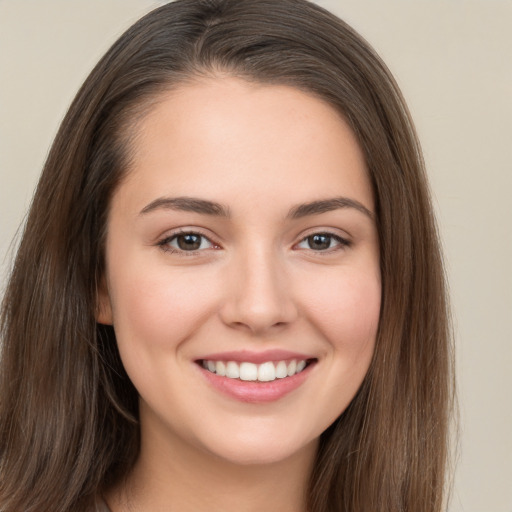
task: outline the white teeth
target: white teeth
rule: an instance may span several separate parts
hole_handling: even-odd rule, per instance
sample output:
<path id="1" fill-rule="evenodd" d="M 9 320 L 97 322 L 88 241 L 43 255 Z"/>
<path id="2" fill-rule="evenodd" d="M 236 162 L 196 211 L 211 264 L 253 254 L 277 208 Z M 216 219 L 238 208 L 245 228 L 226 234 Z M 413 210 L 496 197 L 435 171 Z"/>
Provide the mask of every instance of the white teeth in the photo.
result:
<path id="1" fill-rule="evenodd" d="M 260 365 L 258 371 L 258 380 L 263 382 L 267 382 L 275 380 L 276 377 L 274 364 L 271 362 L 267 362 Z"/>
<path id="2" fill-rule="evenodd" d="M 247 362 L 240 363 L 240 379 L 246 381 L 252 381 L 257 380 L 258 376 L 258 368 L 255 364 Z"/>
<path id="3" fill-rule="evenodd" d="M 303 371 L 307 365 L 306 360 L 298 360 L 272 362 L 270 361 L 258 365 L 250 362 L 243 362 L 239 363 L 232 361 L 226 362 L 222 361 L 202 360 L 202 366 L 207 370 L 220 376 L 224 376 L 233 379 L 239 379 L 245 381 L 251 381 L 270 382 L 276 379 L 281 379 L 292 376 Z"/>
<path id="4" fill-rule="evenodd" d="M 295 360 L 293 360 L 288 364 L 287 371 L 288 376 L 291 376 L 295 374 L 297 365 Z"/>
<path id="5" fill-rule="evenodd" d="M 216 373 L 220 376 L 225 376 L 226 374 L 226 367 L 225 363 L 221 361 L 217 361 L 216 363 L 216 367 L 215 372 Z"/>
<path id="6" fill-rule="evenodd" d="M 296 372 L 299 373 L 305 368 L 306 364 L 307 363 L 303 360 L 302 360 L 297 363 L 297 365 Z"/>
<path id="7" fill-rule="evenodd" d="M 226 377 L 236 379 L 240 377 L 240 371 L 239 366 L 237 363 L 230 361 L 231 362 L 227 362 L 226 369 Z"/>
<path id="8" fill-rule="evenodd" d="M 284 378 L 288 376 L 287 371 L 287 366 L 285 361 L 281 361 L 276 365 L 275 374 L 276 378 Z"/>

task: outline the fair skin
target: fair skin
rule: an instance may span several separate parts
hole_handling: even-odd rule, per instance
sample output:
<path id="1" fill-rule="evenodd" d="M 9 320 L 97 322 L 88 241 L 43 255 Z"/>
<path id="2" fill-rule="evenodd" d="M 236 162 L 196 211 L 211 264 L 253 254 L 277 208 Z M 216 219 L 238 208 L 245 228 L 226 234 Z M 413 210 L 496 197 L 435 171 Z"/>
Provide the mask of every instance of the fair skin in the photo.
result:
<path id="1" fill-rule="evenodd" d="M 381 292 L 378 241 L 372 192 L 362 153 L 348 125 L 333 108 L 313 96 L 290 87 L 249 83 L 232 77 L 203 78 L 164 94 L 138 126 L 131 170 L 113 195 L 108 224 L 105 287 L 99 298 L 98 321 L 114 325 L 123 363 L 140 396 L 141 454 L 130 477 L 106 496 L 113 512 L 134 511 L 295 512 L 305 510 L 304 494 L 321 433 L 342 413 L 359 389 L 371 361 L 378 324 Z M 236 374 L 223 375 L 229 361 Z"/>

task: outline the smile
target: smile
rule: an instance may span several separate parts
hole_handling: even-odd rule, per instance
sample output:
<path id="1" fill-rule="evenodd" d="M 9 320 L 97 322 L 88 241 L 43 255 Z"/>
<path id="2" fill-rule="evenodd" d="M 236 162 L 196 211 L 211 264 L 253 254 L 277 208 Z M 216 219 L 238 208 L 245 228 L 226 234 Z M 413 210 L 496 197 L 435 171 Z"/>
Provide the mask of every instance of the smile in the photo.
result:
<path id="1" fill-rule="evenodd" d="M 206 381 L 213 389 L 238 401 L 255 404 L 276 401 L 291 393 L 305 383 L 319 362 L 318 358 L 310 354 L 278 349 L 260 351 L 240 350 L 206 354 L 194 361 Z"/>
<path id="2" fill-rule="evenodd" d="M 223 361 L 203 360 L 201 362 L 202 367 L 212 373 L 216 374 L 221 377 L 226 377 L 230 379 L 239 379 L 242 381 L 249 381 L 270 382 L 279 379 L 290 377 L 302 372 L 308 364 L 308 360 L 303 359 L 299 360 L 293 359 L 288 361 L 283 360 L 279 361 L 268 361 L 261 364 L 257 364 L 250 362 Z"/>

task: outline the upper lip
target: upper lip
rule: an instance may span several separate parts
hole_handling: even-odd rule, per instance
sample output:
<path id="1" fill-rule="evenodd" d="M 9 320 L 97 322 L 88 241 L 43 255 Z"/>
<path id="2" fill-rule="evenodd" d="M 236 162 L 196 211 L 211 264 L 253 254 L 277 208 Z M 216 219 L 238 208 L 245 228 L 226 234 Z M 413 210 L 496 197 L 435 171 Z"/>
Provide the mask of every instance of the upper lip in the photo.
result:
<path id="1" fill-rule="evenodd" d="M 273 349 L 259 352 L 246 350 L 230 351 L 208 354 L 198 359 L 200 361 L 204 360 L 217 361 L 221 361 L 248 362 L 256 364 L 272 361 L 272 362 L 295 359 L 298 360 L 306 360 L 315 359 L 313 356 L 301 353 L 279 349 Z"/>

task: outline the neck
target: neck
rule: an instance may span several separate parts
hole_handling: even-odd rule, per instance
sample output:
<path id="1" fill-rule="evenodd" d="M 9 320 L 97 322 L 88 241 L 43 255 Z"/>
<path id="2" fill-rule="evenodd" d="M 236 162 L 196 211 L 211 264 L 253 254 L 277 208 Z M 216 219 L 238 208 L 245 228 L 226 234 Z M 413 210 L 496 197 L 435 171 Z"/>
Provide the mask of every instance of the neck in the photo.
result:
<path id="1" fill-rule="evenodd" d="M 167 434 L 164 438 L 154 431 L 149 432 L 142 427 L 141 434 L 141 450 L 139 458 L 133 470 L 124 482 L 107 494 L 107 500 L 112 512 L 254 512 L 264 510 L 268 512 L 306 512 L 306 494 L 317 448 L 316 440 L 284 460 L 261 463 L 238 463 L 230 461 Z"/>

